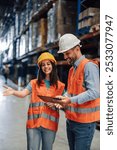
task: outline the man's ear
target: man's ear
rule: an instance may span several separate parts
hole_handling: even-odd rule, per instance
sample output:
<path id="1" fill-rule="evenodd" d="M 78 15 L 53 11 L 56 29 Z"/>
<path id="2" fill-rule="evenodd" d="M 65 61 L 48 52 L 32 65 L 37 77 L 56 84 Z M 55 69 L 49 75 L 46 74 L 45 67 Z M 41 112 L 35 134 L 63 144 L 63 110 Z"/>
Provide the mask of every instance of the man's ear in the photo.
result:
<path id="1" fill-rule="evenodd" d="M 80 51 L 80 47 L 78 46 L 77 45 L 75 49 L 77 52 Z"/>

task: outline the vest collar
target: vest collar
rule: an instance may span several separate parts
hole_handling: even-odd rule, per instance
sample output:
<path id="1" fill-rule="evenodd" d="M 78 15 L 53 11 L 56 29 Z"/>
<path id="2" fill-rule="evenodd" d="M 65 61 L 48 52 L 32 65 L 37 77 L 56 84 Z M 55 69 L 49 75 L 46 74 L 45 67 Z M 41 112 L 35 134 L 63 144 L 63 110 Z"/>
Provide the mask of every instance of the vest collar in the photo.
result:
<path id="1" fill-rule="evenodd" d="M 76 69 L 80 63 L 85 57 L 83 54 L 79 59 L 77 59 L 73 65 L 74 69 Z"/>

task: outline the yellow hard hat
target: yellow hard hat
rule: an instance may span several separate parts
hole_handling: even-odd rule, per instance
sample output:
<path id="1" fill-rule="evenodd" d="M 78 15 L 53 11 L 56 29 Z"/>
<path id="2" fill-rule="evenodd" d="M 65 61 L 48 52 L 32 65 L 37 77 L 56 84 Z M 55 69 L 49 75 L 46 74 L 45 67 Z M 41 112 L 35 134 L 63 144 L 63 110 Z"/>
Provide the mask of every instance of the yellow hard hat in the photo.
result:
<path id="1" fill-rule="evenodd" d="M 55 63 L 56 65 L 56 61 L 54 57 L 51 53 L 47 52 L 45 52 L 41 54 L 38 59 L 38 64 L 39 64 L 44 60 L 49 60 Z"/>

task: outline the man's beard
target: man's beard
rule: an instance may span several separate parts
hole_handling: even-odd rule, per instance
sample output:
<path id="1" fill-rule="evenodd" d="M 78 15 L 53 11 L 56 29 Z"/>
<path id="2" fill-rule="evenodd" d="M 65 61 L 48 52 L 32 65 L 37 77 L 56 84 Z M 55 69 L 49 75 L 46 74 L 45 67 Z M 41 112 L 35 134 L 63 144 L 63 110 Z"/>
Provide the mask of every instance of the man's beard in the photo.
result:
<path id="1" fill-rule="evenodd" d="M 68 64 L 73 65 L 75 61 L 72 59 L 68 58 L 67 60 Z"/>

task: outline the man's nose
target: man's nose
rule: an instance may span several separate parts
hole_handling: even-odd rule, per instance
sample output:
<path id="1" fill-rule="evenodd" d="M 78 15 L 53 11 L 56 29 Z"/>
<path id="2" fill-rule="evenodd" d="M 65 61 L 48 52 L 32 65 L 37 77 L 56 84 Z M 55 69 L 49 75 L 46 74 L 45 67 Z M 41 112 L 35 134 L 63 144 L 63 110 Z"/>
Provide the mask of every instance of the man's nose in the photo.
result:
<path id="1" fill-rule="evenodd" d="M 64 52 L 64 59 L 67 59 L 67 56 Z"/>

